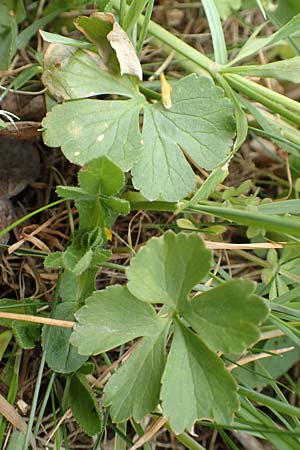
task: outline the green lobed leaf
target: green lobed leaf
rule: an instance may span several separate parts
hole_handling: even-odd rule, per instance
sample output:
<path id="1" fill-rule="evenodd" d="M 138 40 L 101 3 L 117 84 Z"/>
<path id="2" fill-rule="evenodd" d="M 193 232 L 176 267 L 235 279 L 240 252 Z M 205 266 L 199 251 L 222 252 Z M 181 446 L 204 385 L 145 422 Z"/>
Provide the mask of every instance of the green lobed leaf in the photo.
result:
<path id="1" fill-rule="evenodd" d="M 79 355 L 78 350 L 73 345 L 68 342 L 73 329 L 53 326 L 44 326 L 42 333 L 42 346 L 46 355 L 46 361 L 49 367 L 56 372 L 61 373 L 71 373 L 79 369 L 88 358 L 85 356 Z M 66 320 L 73 320 L 73 314 L 72 312 L 73 306 L 71 302 L 65 302 L 58 305 L 55 311 L 54 318 Z"/>
<path id="2" fill-rule="evenodd" d="M 78 174 L 78 180 L 81 187 L 88 193 L 92 195 L 95 194 L 102 194 L 106 196 L 112 196 L 118 194 L 121 190 L 125 182 L 125 176 L 118 166 L 113 163 L 106 157 L 102 157 L 91 161 L 87 165 L 80 170 Z"/>
<path id="3" fill-rule="evenodd" d="M 176 234 L 170 231 L 159 238 L 153 238 L 148 241 L 147 245 L 139 250 L 137 254 L 132 260 L 130 266 L 127 270 L 128 284 L 129 291 L 136 297 L 144 302 L 155 303 L 163 303 L 178 311 L 184 309 L 190 290 L 208 273 L 211 262 L 211 251 L 206 249 L 202 240 L 195 234 Z"/>
<path id="4" fill-rule="evenodd" d="M 115 285 L 96 292 L 86 300 L 86 303 L 75 315 L 77 322 L 71 337 L 70 342 L 78 348 L 79 353 L 85 355 L 98 354 L 111 349 L 138 337 L 145 336 L 151 336 L 160 323 L 153 307 L 138 300 L 130 293 L 126 287 Z"/>
<path id="5" fill-rule="evenodd" d="M 130 211 L 130 206 L 129 202 L 123 199 L 115 198 L 109 198 L 105 199 L 102 199 L 104 206 L 120 215 L 128 215 Z"/>
<path id="6" fill-rule="evenodd" d="M 170 425 L 175 433 L 181 433 L 186 429 L 191 430 L 195 421 L 199 419 L 210 419 L 225 424 L 232 424 L 234 412 L 239 408 L 236 383 L 233 378 L 225 368 L 220 358 L 205 345 L 201 339 L 179 322 L 175 326 L 174 335 L 162 380 L 161 400 L 164 416 L 169 418 Z"/>
<path id="7" fill-rule="evenodd" d="M 260 334 L 258 325 L 265 320 L 268 313 L 268 309 L 265 303 L 258 296 L 254 295 L 255 286 L 252 282 L 245 280 L 234 280 L 222 284 L 195 297 L 190 302 L 186 310 L 181 313 L 209 348 L 216 351 L 220 351 L 228 353 L 239 353 L 244 351 L 249 345 L 254 343 L 258 339 Z"/>
<path id="8" fill-rule="evenodd" d="M 57 185 L 56 190 L 57 195 L 67 200 L 82 201 L 88 198 L 89 200 L 89 194 L 80 187 L 70 186 L 58 186 Z"/>
<path id="9" fill-rule="evenodd" d="M 193 171 L 187 159 L 209 170 L 213 168 L 229 156 L 234 132 L 233 110 L 231 101 L 223 96 L 223 90 L 215 85 L 207 78 L 190 75 L 175 84 L 171 98 L 172 105 L 170 109 L 166 109 L 161 102 L 154 104 L 147 103 L 144 96 L 138 93 L 135 85 L 130 82 L 129 91 L 122 93 L 132 98 L 126 101 L 114 100 L 78 99 L 82 97 L 105 93 L 122 94 L 120 87 L 125 83 L 125 90 L 128 88 L 129 78 L 124 76 L 113 85 L 106 85 L 101 78 L 98 89 L 96 80 L 100 77 L 95 74 L 105 72 L 99 66 L 98 56 L 68 46 L 64 57 L 54 52 L 48 55 L 49 72 L 45 61 L 45 84 L 57 91 L 59 98 L 76 98 L 77 100 L 54 106 L 43 121 L 45 143 L 49 146 L 61 146 L 64 155 L 72 162 L 82 165 L 104 154 L 124 171 L 132 169 L 134 186 L 141 191 L 150 201 L 161 197 L 168 201 L 178 201 L 194 190 L 196 185 Z M 139 113 L 144 108 L 143 136 L 141 136 L 139 126 Z M 77 78 L 76 73 L 86 76 L 84 80 Z M 89 69 L 85 66 L 91 67 L 92 71 L 89 78 Z M 109 74 L 108 79 L 110 84 L 113 79 Z M 65 79 L 64 70 L 70 79 Z"/>
<path id="10" fill-rule="evenodd" d="M 64 154 L 71 162 L 82 165 L 101 156 L 106 156 L 116 164 L 124 171 L 129 170 L 140 157 L 142 150 L 142 140 L 139 129 L 139 112 L 141 107 L 140 100 L 135 99 L 123 101 L 105 101 L 89 99 L 66 102 L 60 105 L 56 105 L 46 116 L 43 120 L 42 125 L 46 130 L 43 135 L 46 145 L 53 147 L 61 147 Z"/>
<path id="11" fill-rule="evenodd" d="M 166 334 L 170 325 L 162 318 L 160 327 L 156 333 L 150 336 L 145 337 L 134 352 L 124 364 L 114 373 L 105 387 L 103 403 L 104 406 L 110 406 L 110 412 L 112 419 L 116 422 L 122 422 L 132 417 L 138 422 L 155 409 L 159 401 L 159 396 L 161 385 L 161 378 L 165 364 L 165 354 Z"/>
<path id="12" fill-rule="evenodd" d="M 136 94 L 137 90 L 136 83 L 129 77 L 123 77 L 118 73 L 109 71 L 103 64 L 101 57 L 92 51 L 77 49 L 73 46 L 58 44 L 50 44 L 45 53 L 44 60 L 44 69 L 42 78 L 43 82 L 48 88 L 51 94 L 58 100 L 65 100 L 92 97 L 96 95 L 109 94 L 116 94 L 131 98 Z"/>
<path id="13" fill-rule="evenodd" d="M 111 196 L 119 193 L 123 187 L 125 180 L 124 175 L 120 168 L 107 158 L 103 156 L 95 160 L 90 161 L 86 166 L 82 167 L 78 174 L 78 180 L 80 187 L 64 186 L 58 186 L 56 190 L 59 195 L 66 199 L 74 199 L 80 218 L 80 223 L 79 227 L 80 231 L 85 231 L 89 232 L 93 229 L 110 227 L 118 214 L 127 215 L 130 210 L 130 204 L 125 199 L 116 198 Z M 90 241 L 85 251 L 90 251 Z M 102 239 L 101 246 L 105 240 Z"/>
<path id="14" fill-rule="evenodd" d="M 171 100 L 172 104 L 170 108 L 166 109 L 161 102 L 153 105 L 148 104 L 144 105 L 144 120 L 143 131 L 144 151 L 140 159 L 132 169 L 134 186 L 149 200 L 154 200 L 160 197 L 168 201 L 176 201 L 184 197 L 195 189 L 195 176 L 185 156 L 206 169 L 211 170 L 223 160 L 230 152 L 235 128 L 232 103 L 224 97 L 222 88 L 216 87 L 207 77 L 199 77 L 193 74 L 182 79 L 175 84 L 172 91 Z"/>
<path id="15" fill-rule="evenodd" d="M 104 66 L 100 56 L 91 51 L 79 50 L 72 46 L 59 44 L 50 44 L 45 53 L 44 60 L 44 69 L 42 77 L 42 81 L 48 88 L 51 94 L 58 100 L 65 100 L 91 97 L 96 95 L 109 94 L 116 94 L 130 98 L 136 95 L 137 91 L 136 83 L 129 77 L 123 77 L 118 73 L 110 71 Z"/>
<path id="16" fill-rule="evenodd" d="M 101 431 L 102 427 L 101 413 L 99 409 L 98 402 L 91 388 L 85 378 L 82 374 L 77 373 L 72 376 L 69 392 L 69 400 L 72 412 L 73 415 L 78 423 L 87 435 L 93 436 Z"/>

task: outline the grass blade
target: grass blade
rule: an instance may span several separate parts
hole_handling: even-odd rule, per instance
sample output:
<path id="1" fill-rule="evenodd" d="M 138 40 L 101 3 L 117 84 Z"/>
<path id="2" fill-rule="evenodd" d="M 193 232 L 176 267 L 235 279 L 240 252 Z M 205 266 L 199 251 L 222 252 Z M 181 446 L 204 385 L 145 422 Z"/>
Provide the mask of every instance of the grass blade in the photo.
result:
<path id="1" fill-rule="evenodd" d="M 215 60 L 218 64 L 227 64 L 228 60 L 227 55 L 226 45 L 223 31 L 219 14 L 214 2 L 214 0 L 202 0 L 202 4 L 205 11 L 212 37 L 213 46 L 214 50 Z"/>

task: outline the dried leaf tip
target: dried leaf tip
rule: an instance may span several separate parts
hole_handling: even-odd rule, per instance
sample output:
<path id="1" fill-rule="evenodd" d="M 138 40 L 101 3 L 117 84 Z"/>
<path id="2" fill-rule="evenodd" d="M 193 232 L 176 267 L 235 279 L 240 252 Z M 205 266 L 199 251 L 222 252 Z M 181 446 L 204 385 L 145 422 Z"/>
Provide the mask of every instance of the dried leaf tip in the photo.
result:
<path id="1" fill-rule="evenodd" d="M 171 86 L 166 79 L 163 73 L 161 73 L 160 76 L 161 85 L 162 101 L 163 105 L 166 109 L 170 109 L 172 105 L 171 96 L 172 88 Z"/>

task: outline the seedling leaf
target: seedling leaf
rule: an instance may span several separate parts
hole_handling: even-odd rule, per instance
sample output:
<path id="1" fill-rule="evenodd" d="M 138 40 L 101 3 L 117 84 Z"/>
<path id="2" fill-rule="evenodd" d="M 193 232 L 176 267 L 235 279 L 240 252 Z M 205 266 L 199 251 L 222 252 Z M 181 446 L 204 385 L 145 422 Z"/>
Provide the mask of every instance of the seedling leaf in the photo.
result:
<path id="1" fill-rule="evenodd" d="M 178 311 L 184 308 L 187 301 L 187 297 L 191 289 L 206 275 L 209 270 L 211 262 L 211 252 L 205 248 L 203 241 L 195 234 L 179 234 L 177 235 L 172 232 L 167 232 L 160 238 L 152 238 L 137 254 L 132 260 L 130 266 L 127 270 L 128 284 L 129 291 L 136 297 L 144 302 L 157 303 L 163 303 Z"/>
<path id="2" fill-rule="evenodd" d="M 206 346 L 200 338 L 180 323 L 176 323 L 175 327 L 174 336 L 163 377 L 161 395 L 164 416 L 169 417 L 171 426 L 174 432 L 181 433 L 186 429 L 191 430 L 196 419 L 210 419 L 221 423 L 228 424 L 232 422 L 234 413 L 239 407 L 236 384 L 233 378 L 225 368 L 220 358 Z"/>

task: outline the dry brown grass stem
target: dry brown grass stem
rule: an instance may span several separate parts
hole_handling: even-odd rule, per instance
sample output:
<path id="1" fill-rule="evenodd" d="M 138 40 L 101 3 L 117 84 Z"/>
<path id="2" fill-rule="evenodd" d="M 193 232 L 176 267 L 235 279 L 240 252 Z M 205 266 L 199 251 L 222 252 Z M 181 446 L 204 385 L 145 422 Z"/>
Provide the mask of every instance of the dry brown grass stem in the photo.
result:
<path id="1" fill-rule="evenodd" d="M 67 328 L 73 328 L 76 322 L 55 319 L 43 317 L 40 317 L 32 315 L 14 313 L 4 312 L 0 311 L 0 318 L 23 321 L 27 322 L 31 322 L 49 325 L 50 326 L 57 326 Z"/>
<path id="2" fill-rule="evenodd" d="M 207 241 L 205 240 L 205 244 L 207 248 L 213 249 L 224 250 L 247 250 L 264 249 L 279 248 L 283 248 L 286 243 L 284 242 L 256 243 L 252 244 L 248 243 L 236 244 L 220 242 Z"/>

